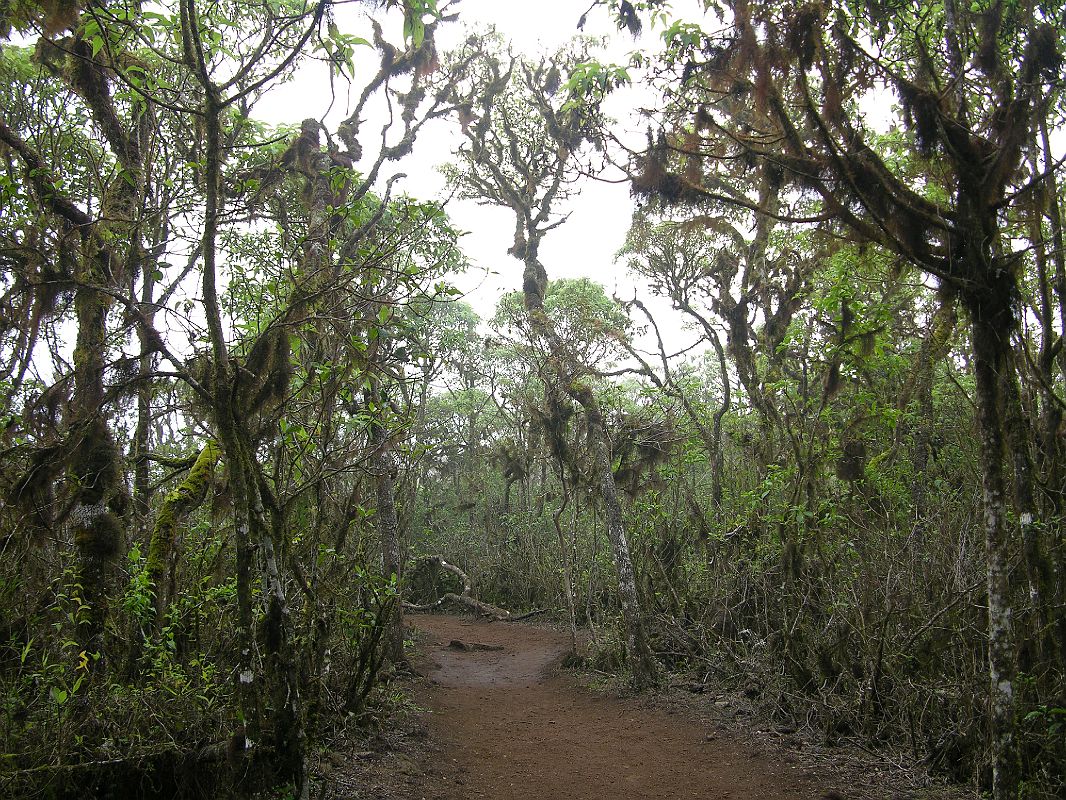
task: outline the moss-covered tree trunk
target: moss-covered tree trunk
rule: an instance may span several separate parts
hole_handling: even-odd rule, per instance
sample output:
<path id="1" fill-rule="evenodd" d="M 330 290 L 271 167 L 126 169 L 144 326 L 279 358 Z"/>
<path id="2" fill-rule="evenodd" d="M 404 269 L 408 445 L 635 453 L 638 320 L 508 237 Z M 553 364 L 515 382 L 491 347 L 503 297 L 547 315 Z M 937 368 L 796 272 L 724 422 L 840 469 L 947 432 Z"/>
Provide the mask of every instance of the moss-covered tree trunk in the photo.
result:
<path id="1" fill-rule="evenodd" d="M 606 529 L 617 573 L 619 596 L 626 636 L 627 654 L 634 686 L 639 689 L 650 688 L 658 683 L 658 668 L 648 642 L 645 621 L 613 470 L 611 455 L 601 410 L 594 394 L 587 386 L 579 385 L 571 387 L 570 394 L 584 408 L 589 437 L 589 442 L 606 519 Z"/>
<path id="2" fill-rule="evenodd" d="M 386 635 L 386 656 L 394 664 L 405 664 L 404 645 L 404 623 L 399 591 L 401 584 L 401 557 L 400 534 L 395 498 L 395 464 L 389 446 L 387 433 L 380 419 L 383 410 L 380 390 L 376 385 L 365 393 L 366 402 L 376 416 L 370 424 L 369 433 L 371 452 L 371 462 L 376 498 L 375 523 L 381 546 L 383 574 L 386 579 L 394 580 L 398 593 L 390 618 Z"/>
<path id="3" fill-rule="evenodd" d="M 143 142 L 148 135 L 150 120 L 142 108 L 136 108 L 128 118 L 122 117 L 111 94 L 110 73 L 99 53 L 93 53 L 84 38 L 73 38 L 64 77 L 88 108 L 91 119 L 116 160 L 116 173 L 100 198 L 99 214 L 91 229 L 84 234 L 82 256 L 75 268 L 76 291 L 74 305 L 78 332 L 73 359 L 75 391 L 72 406 L 73 427 L 76 437 L 70 471 L 75 485 L 71 521 L 79 559 L 78 573 L 89 618 L 84 634 L 87 646 L 102 651 L 101 637 L 113 582 L 115 560 L 125 544 L 125 517 L 129 501 L 121 456 L 105 418 L 108 401 L 105 378 L 108 350 L 107 320 L 113 301 L 108 289 L 124 290 L 127 278 L 140 268 L 142 206 L 146 191 Z"/>
<path id="4" fill-rule="evenodd" d="M 168 576 L 171 566 L 172 555 L 181 525 L 187 516 L 202 504 L 207 495 L 221 451 L 215 441 L 209 441 L 202 448 L 185 479 L 167 495 L 157 516 L 149 542 L 146 564 L 149 588 L 154 598 L 157 622 L 162 616 L 172 590 Z"/>
<path id="5" fill-rule="evenodd" d="M 193 66 L 202 90 L 205 138 L 204 157 L 204 210 L 202 291 L 212 359 L 211 405 L 219 444 L 225 461 L 232 500 L 237 604 L 238 656 L 236 674 L 245 749 L 262 746 L 273 755 L 269 765 L 275 779 L 292 782 L 300 793 L 306 791 L 306 746 L 301 699 L 291 639 L 291 622 L 271 529 L 267 523 L 256 453 L 250 428 L 254 418 L 227 343 L 221 315 L 217 282 L 217 241 L 224 204 L 221 175 L 224 161 L 222 121 L 227 104 L 210 76 L 194 6 L 182 0 L 181 18 L 186 60 Z M 262 616 L 259 632 L 255 626 L 255 591 L 253 583 L 257 565 L 260 569 Z"/>
<path id="6" fill-rule="evenodd" d="M 1013 381 L 1010 338 L 1017 325 L 1013 304 L 1018 292 L 1016 276 L 996 251 L 1000 240 L 997 215 L 992 204 L 981 204 L 981 186 L 969 171 L 961 173 L 958 187 L 959 231 L 968 234 L 951 240 L 956 256 L 951 268 L 957 277 L 974 276 L 971 282 L 960 281 L 959 298 L 970 319 L 977 421 L 982 485 L 987 582 L 988 624 L 989 711 L 993 800 L 1006 800 L 1017 796 L 1019 774 L 1015 737 L 1015 700 L 1016 648 L 1011 598 L 1009 521 L 1004 469 L 1007 394 L 1003 388 Z M 1016 435 L 1010 444 L 1020 447 L 1024 445 Z M 1028 505 L 1023 488 L 1021 500 Z"/>
<path id="7" fill-rule="evenodd" d="M 106 419 L 104 372 L 107 347 L 106 321 L 110 303 L 107 294 L 88 287 L 101 279 L 95 254 L 89 253 L 85 258 L 77 276 L 83 285 L 76 293 L 74 304 L 78 331 L 73 360 L 75 388 L 72 405 L 73 429 L 76 440 L 70 467 L 73 486 L 72 510 L 69 518 L 78 555 L 78 578 L 88 619 L 80 634 L 82 647 L 91 652 L 103 652 L 102 635 L 115 575 L 115 561 L 124 543 L 123 514 L 125 510 L 125 490 L 120 455 Z"/>
<path id="8" fill-rule="evenodd" d="M 547 283 L 547 272 L 537 257 L 537 245 L 542 232 L 525 231 L 520 220 L 516 242 L 520 243 L 516 250 L 524 255 L 523 290 L 524 304 L 534 329 L 544 342 L 549 353 L 546 363 L 547 374 L 544 379 L 554 384 L 547 391 L 563 391 L 583 407 L 588 428 L 590 449 L 606 519 L 606 526 L 617 577 L 617 585 L 627 644 L 627 658 L 634 685 L 642 690 L 658 683 L 658 669 L 648 642 L 643 610 L 623 518 L 603 416 L 595 395 L 579 376 L 589 373 L 588 366 L 579 364 L 567 344 L 560 338 L 543 306 Z"/>
<path id="9" fill-rule="evenodd" d="M 220 94 L 208 74 L 194 8 L 190 3 L 181 2 L 181 15 L 186 58 L 189 63 L 198 67 L 198 77 L 203 90 L 203 115 L 205 126 L 204 210 L 202 292 L 212 357 L 211 404 L 219 442 L 226 462 L 233 509 L 233 528 L 237 609 L 237 638 L 239 653 L 236 672 L 240 712 L 243 723 L 245 748 L 258 739 L 261 722 L 254 660 L 255 644 L 252 576 L 253 570 L 248 476 L 243 467 L 243 459 L 238 440 L 237 410 L 233 406 L 233 371 L 223 328 L 218 295 L 216 242 L 222 209 L 221 178 L 223 160 L 221 118 L 224 108 Z"/>

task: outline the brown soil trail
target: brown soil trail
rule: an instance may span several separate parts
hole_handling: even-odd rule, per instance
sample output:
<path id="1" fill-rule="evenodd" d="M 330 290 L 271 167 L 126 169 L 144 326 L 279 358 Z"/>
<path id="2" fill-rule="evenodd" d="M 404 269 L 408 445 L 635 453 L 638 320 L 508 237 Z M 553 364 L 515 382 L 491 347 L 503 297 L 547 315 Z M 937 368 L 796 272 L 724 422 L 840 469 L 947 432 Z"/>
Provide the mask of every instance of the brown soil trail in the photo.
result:
<path id="1" fill-rule="evenodd" d="M 425 673 L 436 686 L 425 701 L 432 709 L 431 736 L 442 748 L 443 769 L 424 796 L 438 800 L 645 800 L 697 798 L 704 800 L 813 800 L 821 795 L 787 765 L 760 759 L 740 745 L 718 740 L 707 728 L 673 715 L 640 706 L 638 700 L 597 695 L 550 673 L 568 648 L 568 635 L 520 624 L 485 623 L 451 617 L 411 615 L 407 620 L 424 633 Z M 474 648 L 448 646 L 454 640 Z"/>

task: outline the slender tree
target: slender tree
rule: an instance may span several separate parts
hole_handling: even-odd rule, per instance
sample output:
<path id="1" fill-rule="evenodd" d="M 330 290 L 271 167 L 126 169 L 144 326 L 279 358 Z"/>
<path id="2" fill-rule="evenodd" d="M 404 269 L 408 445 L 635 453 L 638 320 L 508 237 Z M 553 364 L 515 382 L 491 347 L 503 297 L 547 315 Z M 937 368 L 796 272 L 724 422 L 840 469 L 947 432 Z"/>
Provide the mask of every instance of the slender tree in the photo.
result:
<path id="1" fill-rule="evenodd" d="M 544 306 L 549 277 L 538 253 L 546 235 L 565 221 L 556 210 L 581 172 L 576 161 L 594 127 L 589 108 L 578 102 L 569 102 L 561 84 L 565 75 L 587 56 L 579 45 L 532 64 L 504 52 L 497 37 L 491 34 L 472 38 L 453 58 L 472 59 L 468 78 L 454 87 L 453 97 L 468 144 L 459 153 L 461 165 L 454 174 L 467 196 L 507 207 L 515 214 L 515 237 L 509 253 L 522 263 L 523 303 L 531 325 L 547 352 L 543 378 L 549 399 L 553 396 L 567 396 L 583 408 L 616 568 L 630 666 L 635 684 L 642 688 L 657 682 L 657 669 L 647 639 L 645 623 L 615 479 L 604 414 L 591 383 L 596 374 L 595 364 L 583 363 L 572 342 L 568 342 L 555 327 Z"/>

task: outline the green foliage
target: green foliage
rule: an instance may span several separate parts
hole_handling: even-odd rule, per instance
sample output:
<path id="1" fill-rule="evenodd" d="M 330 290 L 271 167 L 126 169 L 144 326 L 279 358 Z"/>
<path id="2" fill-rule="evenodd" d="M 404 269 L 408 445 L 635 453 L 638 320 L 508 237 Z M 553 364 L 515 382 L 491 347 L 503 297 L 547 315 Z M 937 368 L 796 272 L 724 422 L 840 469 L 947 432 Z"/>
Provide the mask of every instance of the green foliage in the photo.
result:
<path id="1" fill-rule="evenodd" d="M 544 310 L 561 339 L 571 345 L 579 364 L 607 366 L 623 354 L 620 343 L 628 341 L 632 331 L 632 323 L 617 301 L 607 296 L 603 286 L 587 278 L 561 279 L 549 282 L 544 300 Z M 517 292 L 506 294 L 500 299 L 490 324 L 497 332 L 526 339 L 526 346 L 533 342 L 534 332 L 529 318 L 524 308 L 522 294 Z"/>
<path id="2" fill-rule="evenodd" d="M 135 544 L 126 555 L 126 568 L 129 576 L 123 600 L 123 609 L 136 623 L 143 631 L 152 622 L 154 607 L 154 596 L 149 575 L 147 560 L 142 554 L 139 545 Z"/>
<path id="3" fill-rule="evenodd" d="M 366 38 L 341 32 L 335 22 L 331 21 L 328 27 L 328 36 L 322 38 L 316 43 L 315 48 L 322 51 L 329 62 L 331 71 L 341 76 L 355 78 L 355 62 L 356 48 L 370 47 L 371 43 Z M 415 43 L 416 48 L 420 43 L 421 39 Z"/>
<path id="4" fill-rule="evenodd" d="M 601 100 L 611 91 L 631 83 L 631 78 L 627 68 L 613 64 L 604 65 L 597 61 L 587 61 L 574 64 L 563 87 L 569 98 L 562 106 L 563 111 L 579 110 L 589 104 Z"/>

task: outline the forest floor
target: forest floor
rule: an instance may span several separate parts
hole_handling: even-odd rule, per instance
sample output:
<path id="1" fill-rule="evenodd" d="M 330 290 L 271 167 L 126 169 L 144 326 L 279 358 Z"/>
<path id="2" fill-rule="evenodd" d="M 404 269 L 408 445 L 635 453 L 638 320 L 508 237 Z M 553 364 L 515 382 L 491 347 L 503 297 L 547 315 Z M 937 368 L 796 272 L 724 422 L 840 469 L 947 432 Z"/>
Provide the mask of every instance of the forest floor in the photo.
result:
<path id="1" fill-rule="evenodd" d="M 821 747 L 789 728 L 776 728 L 743 708 L 742 698 L 675 690 L 637 696 L 620 688 L 592 688 L 582 676 L 557 669 L 570 646 L 568 633 L 533 625 L 478 621 L 468 617 L 412 615 L 407 619 L 421 635 L 414 666 L 423 676 L 408 687 L 419 710 L 410 710 L 390 732 L 330 753 L 317 770 L 324 780 L 322 796 L 334 800 L 647 800 L 682 798 L 709 800 L 956 800 L 966 793 L 929 784 L 928 780 L 874 754 Z"/>

